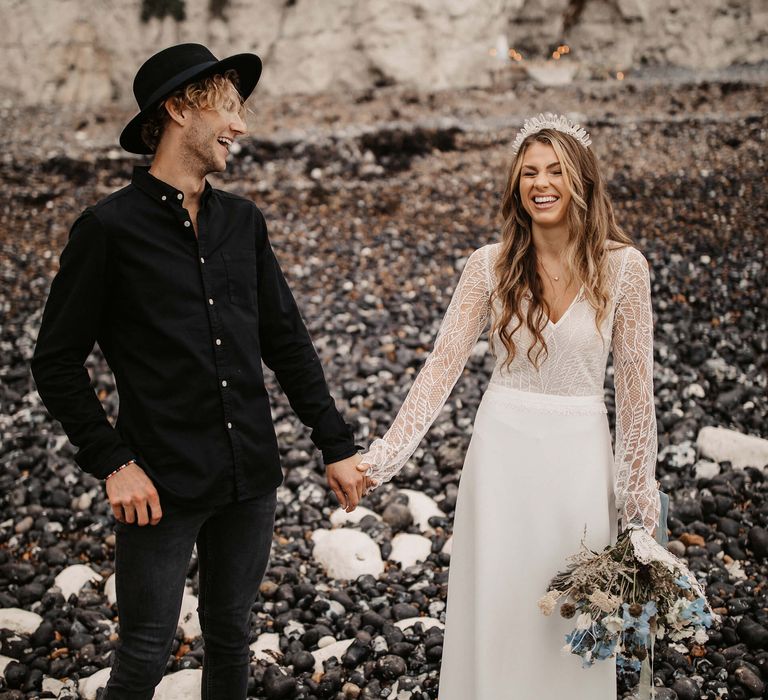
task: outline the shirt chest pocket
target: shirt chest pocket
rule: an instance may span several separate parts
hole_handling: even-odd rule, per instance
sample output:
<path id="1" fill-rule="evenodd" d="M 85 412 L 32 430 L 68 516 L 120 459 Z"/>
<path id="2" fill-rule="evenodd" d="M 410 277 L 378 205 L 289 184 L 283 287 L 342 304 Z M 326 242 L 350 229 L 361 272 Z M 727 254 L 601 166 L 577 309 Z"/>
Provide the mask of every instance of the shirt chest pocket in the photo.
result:
<path id="1" fill-rule="evenodd" d="M 244 306 L 254 306 L 257 301 L 257 268 L 255 250 L 235 250 L 222 252 L 225 268 L 228 295 L 230 300 L 234 304 Z"/>

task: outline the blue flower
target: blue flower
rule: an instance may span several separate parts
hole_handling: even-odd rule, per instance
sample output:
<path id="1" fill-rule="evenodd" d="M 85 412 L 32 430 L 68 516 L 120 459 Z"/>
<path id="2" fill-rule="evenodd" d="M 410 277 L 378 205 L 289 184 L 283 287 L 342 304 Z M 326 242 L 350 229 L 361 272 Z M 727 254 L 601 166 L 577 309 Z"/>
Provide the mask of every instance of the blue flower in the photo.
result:
<path id="1" fill-rule="evenodd" d="M 691 585 L 686 577 L 682 576 L 675 579 L 675 583 L 681 588 L 686 589 L 691 589 Z"/>
<path id="2" fill-rule="evenodd" d="M 710 627 L 712 623 L 712 617 L 705 607 L 705 601 L 702 597 L 698 597 L 694 601 L 689 603 L 681 612 L 681 618 L 706 627 Z"/>
<path id="3" fill-rule="evenodd" d="M 630 606 L 626 603 L 623 604 L 623 612 L 624 630 L 632 628 L 632 633 L 627 635 L 639 645 L 646 646 L 650 643 L 650 625 L 649 620 L 652 615 L 656 613 L 656 607 L 655 602 L 650 601 L 643 606 L 643 611 L 639 617 L 634 617 L 629 611 Z"/>
<path id="4" fill-rule="evenodd" d="M 632 658 L 627 657 L 623 655 L 619 655 L 617 658 L 617 665 L 621 670 L 626 671 L 634 671 L 639 672 L 641 669 L 641 663 L 638 659 Z"/>

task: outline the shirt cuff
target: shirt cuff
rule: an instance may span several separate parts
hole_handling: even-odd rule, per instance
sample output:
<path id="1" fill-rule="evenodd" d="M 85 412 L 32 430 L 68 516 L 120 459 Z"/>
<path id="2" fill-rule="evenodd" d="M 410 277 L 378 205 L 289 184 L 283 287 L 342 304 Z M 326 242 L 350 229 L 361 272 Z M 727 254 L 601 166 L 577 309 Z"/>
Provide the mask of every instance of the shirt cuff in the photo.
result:
<path id="1" fill-rule="evenodd" d="M 357 445 L 353 445 L 345 448 L 336 448 L 328 450 L 323 450 L 322 452 L 324 464 L 327 465 L 337 462 L 355 455 L 362 452 L 363 448 Z"/>
<path id="2" fill-rule="evenodd" d="M 80 451 L 76 456 L 75 460 L 82 470 L 100 479 L 104 479 L 116 469 L 127 462 L 132 460 L 136 460 L 137 456 L 131 449 L 124 445 L 120 445 L 108 452 L 95 455 L 93 453 Z"/>

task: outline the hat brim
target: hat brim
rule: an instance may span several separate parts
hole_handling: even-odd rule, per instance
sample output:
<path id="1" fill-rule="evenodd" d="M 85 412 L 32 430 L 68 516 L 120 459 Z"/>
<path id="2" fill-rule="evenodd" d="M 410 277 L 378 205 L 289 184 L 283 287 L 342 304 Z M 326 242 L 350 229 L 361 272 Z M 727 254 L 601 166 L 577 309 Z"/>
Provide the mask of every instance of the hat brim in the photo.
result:
<path id="1" fill-rule="evenodd" d="M 161 102 L 174 92 L 192 82 L 233 69 L 238 73 L 238 90 L 244 101 L 248 98 L 258 83 L 262 69 L 262 62 L 256 54 L 244 53 L 232 56 L 225 59 L 195 68 L 176 76 L 163 85 L 149 101 L 147 105 L 126 125 L 121 134 L 119 141 L 122 148 L 131 153 L 145 155 L 154 153 L 141 137 L 143 124 Z"/>

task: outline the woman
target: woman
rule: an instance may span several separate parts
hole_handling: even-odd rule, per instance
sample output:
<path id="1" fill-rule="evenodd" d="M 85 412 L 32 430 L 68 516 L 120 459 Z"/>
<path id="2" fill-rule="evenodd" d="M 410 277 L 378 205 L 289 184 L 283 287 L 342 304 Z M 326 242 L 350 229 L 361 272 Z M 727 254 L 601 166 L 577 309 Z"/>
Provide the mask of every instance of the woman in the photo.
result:
<path id="1" fill-rule="evenodd" d="M 491 345 L 497 362 L 478 410 L 457 496 L 439 699 L 444 700 L 602 700 L 616 697 L 615 665 L 607 662 L 583 671 L 579 659 L 560 650 L 573 621 L 541 616 L 536 604 L 554 573 L 577 551 L 585 532 L 587 545 L 598 550 L 616 539 L 618 514 L 624 523 L 639 521 L 652 533 L 659 513 L 655 483 L 656 429 L 653 394 L 653 348 L 649 274 L 646 260 L 616 223 L 588 134 L 565 118 L 549 114 L 527 121 L 513 146 L 513 159 L 501 208 L 504 221 L 501 242 L 480 248 L 469 257 L 430 355 L 386 435 L 374 442 L 359 466 L 374 487 L 392 478 L 404 465 L 443 406 L 489 318 L 491 322 Z M 608 352 L 613 348 L 616 395 L 616 454 L 613 458 L 603 390 Z"/>

